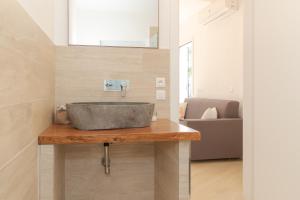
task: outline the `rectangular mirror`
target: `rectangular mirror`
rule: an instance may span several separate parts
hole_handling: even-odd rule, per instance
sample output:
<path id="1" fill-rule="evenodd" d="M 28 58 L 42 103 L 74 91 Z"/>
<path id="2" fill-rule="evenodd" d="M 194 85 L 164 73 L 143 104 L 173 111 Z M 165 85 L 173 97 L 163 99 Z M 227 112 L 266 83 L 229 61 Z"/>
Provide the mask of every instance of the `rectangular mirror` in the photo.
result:
<path id="1" fill-rule="evenodd" d="M 87 45 L 100 46 L 123 47 L 133 47 L 154 48 L 158 48 L 159 10 L 159 0 L 69 0 L 69 45 Z"/>

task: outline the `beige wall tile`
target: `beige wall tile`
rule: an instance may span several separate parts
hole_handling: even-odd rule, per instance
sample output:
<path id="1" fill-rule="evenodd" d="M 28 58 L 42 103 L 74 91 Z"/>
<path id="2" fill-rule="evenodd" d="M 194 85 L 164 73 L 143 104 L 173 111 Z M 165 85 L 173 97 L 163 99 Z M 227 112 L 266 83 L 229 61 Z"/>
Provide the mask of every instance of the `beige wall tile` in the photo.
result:
<path id="1" fill-rule="evenodd" d="M 0 62 L 1 66 L 0 81 L 0 107 L 14 104 L 27 102 L 38 99 L 44 98 L 48 98 L 53 95 L 54 69 L 54 47 L 52 43 L 26 13 L 20 5 L 15 0 L 9 1 L 5 0 L 0 2 L 0 28 L 1 26 L 0 42 L 1 46 L 0 51 Z"/>
<path id="2" fill-rule="evenodd" d="M 53 117 L 54 97 L 51 97 L 51 98 L 43 100 L 40 100 L 32 103 L 31 107 L 32 111 L 31 121 L 32 127 L 32 131 L 36 138 L 39 135 L 47 128 L 52 124 L 53 118 Z"/>
<path id="3" fill-rule="evenodd" d="M 154 144 L 151 143 L 147 144 L 133 144 L 111 145 L 111 175 L 107 176 L 104 172 L 104 168 L 101 163 L 101 160 L 103 156 L 103 145 L 70 145 L 66 146 L 66 164 L 65 168 L 66 178 L 66 200 L 87 200 L 85 199 L 95 200 L 100 199 L 121 200 L 154 200 Z"/>
<path id="4" fill-rule="evenodd" d="M 39 192 L 40 190 L 39 200 L 64 200 L 65 176 L 64 172 L 65 162 L 64 145 L 40 145 L 39 148 Z"/>
<path id="5" fill-rule="evenodd" d="M 156 159 L 155 162 L 155 200 L 190 200 L 190 141 L 181 141 L 179 142 L 168 142 L 156 143 L 155 150 Z"/>
<path id="6" fill-rule="evenodd" d="M 41 100 L 31 103 L 26 103 L 9 106 L 0 108 L 0 120 L 1 124 L 0 129 L 0 167 L 10 160 L 12 157 L 25 147 L 28 143 L 37 138 L 38 135 L 50 125 L 52 121 L 52 117 L 53 105 L 52 101 L 47 100 L 43 101 Z"/>
<path id="7" fill-rule="evenodd" d="M 42 131 L 48 127 L 52 120 L 54 96 L 54 62 L 55 50 L 54 46 L 41 29 L 34 22 L 31 18 L 23 9 L 16 0 L 1 0 L 0 5 L 0 114 L 0 200 L 36 200 L 38 195 L 37 188 L 37 137 Z"/>
<path id="8" fill-rule="evenodd" d="M 104 168 L 101 163 L 103 155 L 103 145 L 68 145 L 65 149 L 65 156 L 66 160 L 65 167 L 65 200 L 96 200 L 100 198 L 115 200 L 141 200 L 189 200 L 190 196 L 189 192 L 190 170 L 189 160 L 190 150 L 190 142 L 186 141 L 180 142 L 167 142 L 155 143 L 127 144 L 111 145 L 111 174 L 108 176 L 104 174 Z"/>
<path id="9" fill-rule="evenodd" d="M 54 200 L 64 200 L 65 198 L 65 146 L 63 145 L 55 145 L 54 150 L 54 159 L 55 157 L 54 172 Z M 41 200 L 43 199 L 38 199 Z"/>
<path id="10" fill-rule="evenodd" d="M 31 118 L 32 112 L 30 104 L 21 104 L 17 105 L 3 108 L 0 109 L 0 120 L 1 124 L 0 129 L 0 168 L 21 150 L 30 142 L 34 139 L 34 135 L 31 130 Z"/>
<path id="11" fill-rule="evenodd" d="M 155 99 L 156 95 L 155 90 L 155 77 L 166 77 L 167 82 L 166 93 L 169 94 L 169 50 L 148 49 L 134 48 L 108 48 L 86 47 L 57 47 L 56 52 L 56 104 L 62 104 L 79 101 L 147 101 L 155 103 L 158 111 L 159 117 L 164 118 L 169 118 L 169 98 L 165 101 L 158 101 Z M 126 98 L 121 98 L 119 92 L 103 92 L 103 81 L 106 79 L 125 79 L 130 81 L 130 87 Z"/>
<path id="12" fill-rule="evenodd" d="M 5 167 L 0 170 L 0 200 L 38 200 L 37 185 L 37 141 L 33 141 L 35 142 L 29 144 L 17 157 L 15 160 Z"/>
<path id="13" fill-rule="evenodd" d="M 183 141 L 179 142 L 179 155 L 178 153 L 179 161 L 179 200 L 190 200 L 191 190 L 191 167 L 190 158 L 191 142 L 189 141 Z"/>
<path id="14" fill-rule="evenodd" d="M 54 185 L 55 156 L 55 146 L 53 145 L 42 145 L 40 146 L 39 147 L 39 200 L 53 200 L 54 198 L 54 189 L 55 183 Z"/>

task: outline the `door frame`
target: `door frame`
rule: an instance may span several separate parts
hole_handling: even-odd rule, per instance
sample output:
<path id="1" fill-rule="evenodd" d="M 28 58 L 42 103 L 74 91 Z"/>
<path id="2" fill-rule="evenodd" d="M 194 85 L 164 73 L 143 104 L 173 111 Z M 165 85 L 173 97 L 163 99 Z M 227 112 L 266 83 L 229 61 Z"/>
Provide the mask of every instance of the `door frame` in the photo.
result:
<path id="1" fill-rule="evenodd" d="M 254 38 L 254 4 L 253 0 L 244 0 L 244 57 L 243 80 L 243 139 L 243 152 L 244 156 L 243 160 L 243 172 L 244 196 L 245 200 L 254 200 L 254 164 L 254 115 L 254 88 Z"/>
<path id="2" fill-rule="evenodd" d="M 245 200 L 254 200 L 254 169 L 254 122 L 254 100 L 253 96 L 254 92 L 254 60 L 255 62 L 254 53 L 254 4 L 253 0 L 243 0 L 244 18 L 244 55 L 243 78 L 243 139 L 244 137 L 243 146 L 243 180 L 244 196 Z M 178 118 L 179 94 L 179 0 L 170 0 L 170 41 L 170 68 L 171 90 L 170 97 L 171 119 L 174 121 L 178 122 Z"/>

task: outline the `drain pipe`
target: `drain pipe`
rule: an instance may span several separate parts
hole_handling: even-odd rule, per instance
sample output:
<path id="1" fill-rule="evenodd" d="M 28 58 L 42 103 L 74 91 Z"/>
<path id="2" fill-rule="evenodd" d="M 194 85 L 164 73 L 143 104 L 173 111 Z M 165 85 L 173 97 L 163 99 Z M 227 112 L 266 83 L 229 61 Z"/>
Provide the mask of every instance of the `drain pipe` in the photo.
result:
<path id="1" fill-rule="evenodd" d="M 109 143 L 104 143 L 104 158 L 102 160 L 102 165 L 104 166 L 105 170 L 105 174 L 108 175 L 110 174 L 110 156 L 109 147 Z"/>

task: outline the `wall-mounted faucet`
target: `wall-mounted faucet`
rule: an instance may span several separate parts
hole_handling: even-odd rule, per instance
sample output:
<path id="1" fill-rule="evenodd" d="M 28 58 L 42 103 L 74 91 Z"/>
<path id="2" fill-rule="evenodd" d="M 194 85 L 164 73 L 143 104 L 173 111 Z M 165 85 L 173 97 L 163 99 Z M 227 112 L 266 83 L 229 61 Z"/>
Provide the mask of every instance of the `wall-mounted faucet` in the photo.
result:
<path id="1" fill-rule="evenodd" d="M 129 87 L 129 80 L 105 80 L 104 83 L 104 91 L 117 92 L 121 92 L 121 97 L 126 97 L 127 91 Z"/>
<path id="2" fill-rule="evenodd" d="M 120 86 L 121 88 L 121 97 L 126 97 L 127 87 L 127 82 L 122 82 Z"/>
<path id="3" fill-rule="evenodd" d="M 113 83 L 111 81 L 107 81 L 106 83 L 105 81 L 105 88 L 108 88 L 113 86 Z"/>

